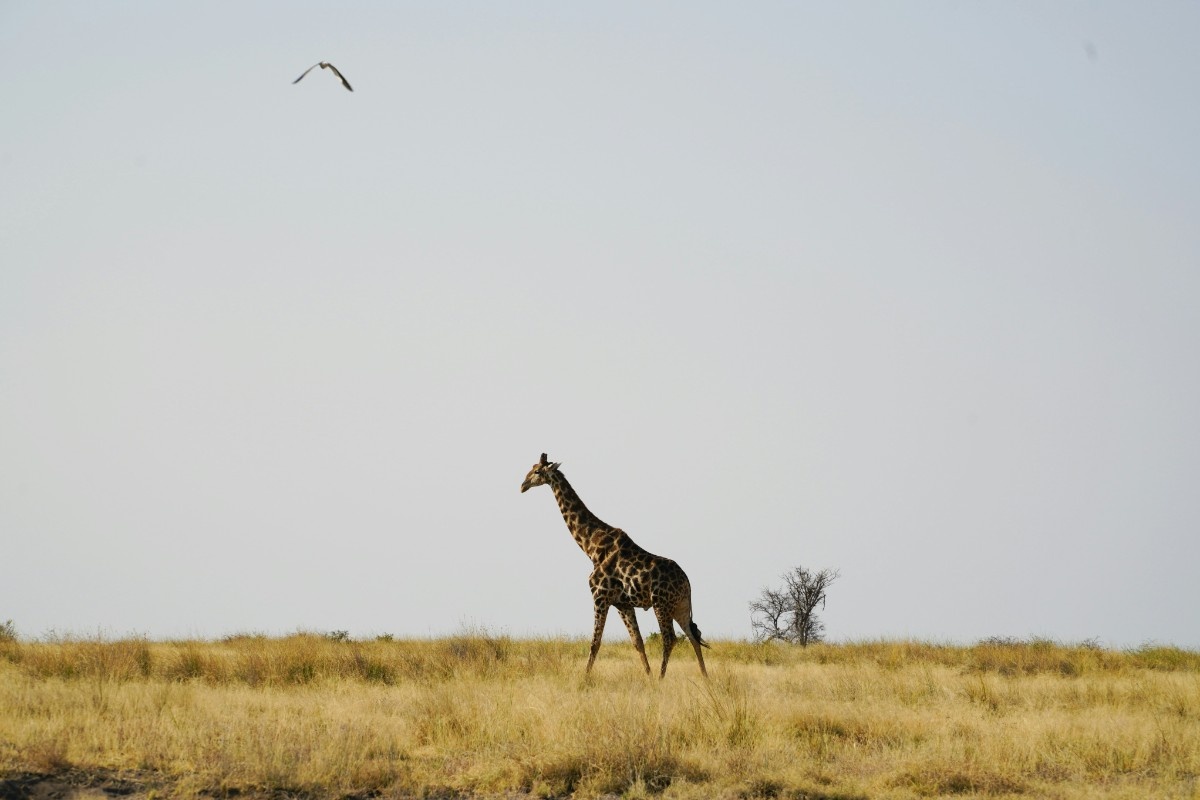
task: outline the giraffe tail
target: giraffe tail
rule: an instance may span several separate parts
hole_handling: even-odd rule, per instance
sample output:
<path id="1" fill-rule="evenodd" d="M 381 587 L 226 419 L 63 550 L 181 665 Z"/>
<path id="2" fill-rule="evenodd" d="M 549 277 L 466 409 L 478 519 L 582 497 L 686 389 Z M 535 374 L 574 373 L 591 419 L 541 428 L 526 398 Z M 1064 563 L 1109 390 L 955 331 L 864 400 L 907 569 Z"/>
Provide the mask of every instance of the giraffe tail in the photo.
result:
<path id="1" fill-rule="evenodd" d="M 707 642 L 703 640 L 700 629 L 693 620 L 689 622 L 689 630 L 692 638 L 701 645 L 706 648 L 710 648 L 710 646 Z"/>

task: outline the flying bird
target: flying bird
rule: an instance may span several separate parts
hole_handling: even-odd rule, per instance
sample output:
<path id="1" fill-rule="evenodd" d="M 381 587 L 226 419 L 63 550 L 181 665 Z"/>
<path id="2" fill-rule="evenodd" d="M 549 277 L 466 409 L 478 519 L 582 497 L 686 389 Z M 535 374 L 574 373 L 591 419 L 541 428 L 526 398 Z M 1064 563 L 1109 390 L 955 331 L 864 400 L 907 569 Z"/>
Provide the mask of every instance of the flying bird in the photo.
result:
<path id="1" fill-rule="evenodd" d="M 319 66 L 323 69 L 329 69 L 339 78 L 343 86 L 349 91 L 353 92 L 353 89 L 346 79 L 335 66 L 328 62 L 321 61 L 311 66 L 302 73 L 292 84 L 296 84 L 302 79 L 313 69 Z"/>

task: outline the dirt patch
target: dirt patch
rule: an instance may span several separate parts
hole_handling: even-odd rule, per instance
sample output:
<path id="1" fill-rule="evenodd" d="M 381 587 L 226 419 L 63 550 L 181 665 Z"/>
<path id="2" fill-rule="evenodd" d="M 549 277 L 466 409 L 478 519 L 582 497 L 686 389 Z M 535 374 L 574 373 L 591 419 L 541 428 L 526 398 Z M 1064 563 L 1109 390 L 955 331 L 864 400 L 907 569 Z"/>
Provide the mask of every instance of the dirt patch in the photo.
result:
<path id="1" fill-rule="evenodd" d="M 53 773 L 11 773 L 0 778 L 0 800 L 159 800 L 177 795 L 171 781 L 156 773 L 119 773 L 100 770 L 92 771 L 67 770 Z M 414 800 L 417 796 L 406 793 L 312 794 L 279 790 L 243 790 L 235 788 L 220 792 L 192 791 L 187 794 L 202 800 Z M 531 795 L 516 793 L 478 796 L 447 792 L 420 795 L 445 800 L 533 800 Z"/>
<path id="2" fill-rule="evenodd" d="M 104 773 L 86 773 L 78 771 L 65 771 L 56 774 L 33 773 L 20 773 L 0 778 L 0 800 L 111 800 L 118 798 L 133 800 L 139 795 L 144 796 L 161 784 L 144 776 L 127 776 Z"/>

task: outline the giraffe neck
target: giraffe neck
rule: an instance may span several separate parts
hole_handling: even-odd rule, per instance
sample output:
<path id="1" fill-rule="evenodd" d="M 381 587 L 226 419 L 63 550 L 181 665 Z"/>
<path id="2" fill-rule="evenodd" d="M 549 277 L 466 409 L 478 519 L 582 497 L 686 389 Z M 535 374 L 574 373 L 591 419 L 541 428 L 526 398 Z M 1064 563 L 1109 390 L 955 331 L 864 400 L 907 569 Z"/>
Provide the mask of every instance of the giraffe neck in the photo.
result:
<path id="1" fill-rule="evenodd" d="M 573 538 L 589 558 L 596 561 L 600 535 L 609 531 L 610 527 L 593 514 L 585 505 L 562 473 L 555 471 L 551 477 L 550 484 L 564 519 Z"/>

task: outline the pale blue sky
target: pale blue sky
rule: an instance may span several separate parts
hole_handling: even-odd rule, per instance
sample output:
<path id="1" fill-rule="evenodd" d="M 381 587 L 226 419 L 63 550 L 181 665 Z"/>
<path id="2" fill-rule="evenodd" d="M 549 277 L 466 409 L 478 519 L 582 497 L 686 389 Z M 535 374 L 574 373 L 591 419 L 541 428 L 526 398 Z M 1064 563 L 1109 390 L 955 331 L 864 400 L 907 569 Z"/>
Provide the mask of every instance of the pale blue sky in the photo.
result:
<path id="1" fill-rule="evenodd" d="M 963 642 L 997 634 L 1200 646 L 1200 314 L 1200 7 L 1193 3 L 1034 3 L 286 3 L 0 3 L 0 509 L 0 614 L 28 636 L 58 630 L 178 636 L 309 629 L 429 636 L 479 624 L 515 635 L 589 632 L 588 562 L 571 541 L 548 489 L 517 493 L 526 469 L 546 450 L 597 514 L 685 568 L 693 583 L 696 620 L 708 637 L 749 636 L 748 601 L 792 565 L 840 568 L 825 616 L 831 638 L 913 637 Z M 290 81 L 321 58 L 336 63 L 356 89 L 347 93 L 327 71 Z"/>

